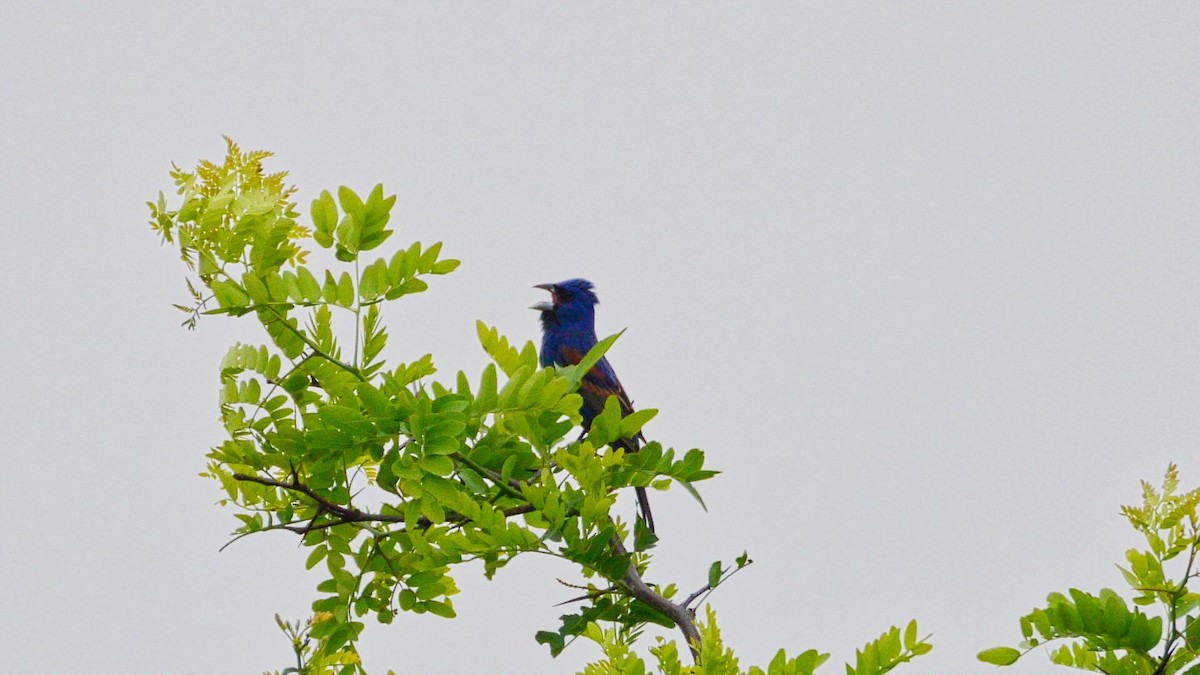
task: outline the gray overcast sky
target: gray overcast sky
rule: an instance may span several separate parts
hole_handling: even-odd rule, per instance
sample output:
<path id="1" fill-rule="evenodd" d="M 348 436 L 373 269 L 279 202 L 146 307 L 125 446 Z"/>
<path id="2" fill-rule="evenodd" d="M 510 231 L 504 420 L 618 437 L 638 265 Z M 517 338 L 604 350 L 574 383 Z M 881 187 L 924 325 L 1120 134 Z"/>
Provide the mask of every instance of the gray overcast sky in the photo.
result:
<path id="1" fill-rule="evenodd" d="M 983 673 L 977 650 L 1018 640 L 1017 618 L 1054 590 L 1122 585 L 1114 564 L 1137 539 L 1116 512 L 1175 459 L 1188 485 L 1199 485 L 1200 228 L 1200 5 L 1189 3 L 518 4 L 40 3 L 6 1 L 0 11 L 0 213 L 4 213 L 0 473 L 0 647 L 7 673 L 254 673 L 288 666 L 289 650 L 271 615 L 305 616 L 316 578 L 301 571 L 305 553 L 286 535 L 253 537 L 217 554 L 235 523 L 213 483 L 197 479 L 207 447 L 221 439 L 216 407 L 218 361 L 231 341 L 263 341 L 252 322 L 206 318 L 194 333 L 179 328 L 184 269 L 147 228 L 145 201 L 170 188 L 169 165 L 222 156 L 221 134 L 278 153 L 268 166 L 290 170 L 302 203 L 342 183 L 365 191 L 379 181 L 398 195 L 395 242 L 440 240 L 464 266 L 389 312 L 396 358 L 432 351 L 445 376 L 484 365 L 472 322 L 481 318 L 519 341 L 537 336 L 532 284 L 585 275 L 598 285 L 601 333 L 629 329 L 610 356 L 637 404 L 662 410 L 647 431 L 670 446 L 704 448 L 723 476 L 706 486 L 707 515 L 679 490 L 655 498 L 663 538 L 653 578 L 699 586 L 709 562 L 748 550 L 757 563 L 713 597 L 727 638 L 748 664 L 766 662 L 777 647 L 833 651 L 832 674 L 860 643 L 913 616 L 932 634 L 936 649 L 904 672 Z M 569 673 L 598 653 L 582 641 L 553 661 L 532 635 L 555 624 L 569 567 L 526 559 L 487 583 L 476 569 L 460 573 L 457 621 L 402 615 L 392 627 L 369 626 L 362 646 L 372 672 Z M 1034 654 L 1012 673 L 1046 673 L 1046 659 Z"/>

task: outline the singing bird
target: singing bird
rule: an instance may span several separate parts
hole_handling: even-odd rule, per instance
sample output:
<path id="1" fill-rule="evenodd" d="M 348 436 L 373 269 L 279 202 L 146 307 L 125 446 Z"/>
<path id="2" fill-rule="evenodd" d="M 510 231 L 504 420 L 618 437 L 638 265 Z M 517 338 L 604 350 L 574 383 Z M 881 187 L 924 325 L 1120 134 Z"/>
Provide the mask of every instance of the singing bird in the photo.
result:
<path id="1" fill-rule="evenodd" d="M 597 343 L 595 328 L 595 306 L 599 302 L 590 281 L 583 279 L 573 279 L 553 284 L 542 284 L 534 287 L 550 291 L 553 300 L 534 304 L 531 309 L 539 310 L 543 333 L 540 362 L 544 368 L 554 364 L 562 366 L 578 364 Z M 581 408 L 582 424 L 585 431 L 589 429 L 592 421 L 603 409 L 609 396 L 616 396 L 623 416 L 633 412 L 632 403 L 606 357 L 600 359 L 580 381 L 579 393 L 583 400 Z M 655 531 L 645 487 L 636 487 L 636 494 L 641 515 L 650 531 Z M 637 452 L 645 438 L 639 432 L 635 437 L 618 439 L 612 444 L 629 452 Z"/>

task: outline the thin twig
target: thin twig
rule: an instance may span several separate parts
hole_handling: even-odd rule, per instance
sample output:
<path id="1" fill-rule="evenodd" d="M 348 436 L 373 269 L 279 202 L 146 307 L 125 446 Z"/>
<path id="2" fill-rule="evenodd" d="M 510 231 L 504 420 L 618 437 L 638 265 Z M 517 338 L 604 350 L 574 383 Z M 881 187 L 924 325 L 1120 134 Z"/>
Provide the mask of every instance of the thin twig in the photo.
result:
<path id="1" fill-rule="evenodd" d="M 588 590 L 586 594 L 557 603 L 554 606 L 556 607 L 587 600 L 594 600 L 619 590 L 617 586 L 612 586 L 602 589 L 589 590 L 588 587 L 571 584 L 559 578 L 557 582 L 564 586 L 581 590 Z"/>
<path id="2" fill-rule="evenodd" d="M 690 595 L 680 604 L 686 608 L 690 608 L 693 601 L 702 596 L 709 594 L 739 571 L 743 569 L 753 562 L 748 560 L 744 565 L 732 569 L 720 577 L 715 585 L 706 583 L 703 587 L 694 592 Z"/>

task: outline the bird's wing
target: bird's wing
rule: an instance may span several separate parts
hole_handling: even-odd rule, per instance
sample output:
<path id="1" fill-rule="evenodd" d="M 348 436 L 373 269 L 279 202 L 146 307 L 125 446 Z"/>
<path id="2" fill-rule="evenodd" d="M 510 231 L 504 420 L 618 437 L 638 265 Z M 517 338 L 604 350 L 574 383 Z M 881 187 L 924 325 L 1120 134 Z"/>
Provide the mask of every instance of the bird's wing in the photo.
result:
<path id="1" fill-rule="evenodd" d="M 592 413 L 584 417 L 590 424 L 590 418 L 601 412 L 608 398 L 615 395 L 618 399 L 623 417 L 633 412 L 633 405 L 606 358 L 602 359 L 590 369 L 580 382 L 579 392 L 584 400 L 584 408 Z M 568 365 L 575 365 L 581 362 L 585 354 L 571 347 L 565 347 L 561 351 Z"/>

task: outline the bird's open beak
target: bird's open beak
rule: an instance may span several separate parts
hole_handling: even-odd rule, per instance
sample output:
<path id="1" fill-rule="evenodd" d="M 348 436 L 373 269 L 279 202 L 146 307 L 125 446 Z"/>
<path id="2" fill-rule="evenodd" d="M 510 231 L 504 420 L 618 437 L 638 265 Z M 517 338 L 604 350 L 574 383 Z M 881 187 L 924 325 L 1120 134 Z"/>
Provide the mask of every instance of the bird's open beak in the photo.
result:
<path id="1" fill-rule="evenodd" d="M 543 312 L 552 312 L 554 309 L 554 304 L 551 302 L 539 302 L 529 307 L 531 309 Z M 555 285 L 551 283 L 535 285 L 534 288 L 536 288 L 548 291 L 552 293 L 554 292 Z"/>

